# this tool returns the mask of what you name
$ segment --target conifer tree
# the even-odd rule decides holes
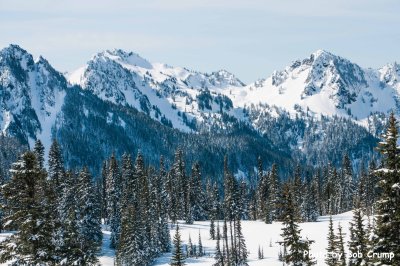
[[[157,177],[156,183],[158,199],[159,203],[158,207],[159,219],[158,218],[159,224],[159,228],[160,250],[162,252],[169,252],[171,247],[170,244],[170,233],[168,225],[168,210],[167,212],[168,204],[168,198],[166,184],[167,174],[165,169],[163,156],[160,159],[160,164],[159,173]]]
[[[211,217],[210,224],[210,238],[213,240],[215,240],[215,224],[213,219]]]
[[[140,188],[138,192],[138,206],[139,210],[140,220],[142,224],[143,232],[143,236],[142,241],[144,249],[144,253],[148,256],[147,259],[149,261],[153,254],[152,237],[152,217],[150,187],[148,175],[145,168],[143,154],[139,152],[136,159],[135,164],[135,177],[138,181],[138,188]]]
[[[284,184],[283,191],[282,199],[283,213],[283,226],[281,235],[284,240],[284,247],[286,251],[284,258],[284,262],[293,265],[299,266],[308,263],[309,259],[303,255],[305,250],[310,248],[308,246],[308,242],[309,241],[305,242],[300,239],[300,233],[301,231],[298,227],[298,214],[295,212],[297,211],[293,201],[294,201],[291,189],[289,184]]]
[[[143,249],[141,238],[140,218],[138,215],[137,208],[130,202],[123,211],[122,216],[121,231],[121,235],[116,254],[116,266],[142,265],[146,265],[147,263]]]
[[[351,209],[352,207],[353,202],[353,198],[355,191],[354,183],[353,178],[353,173],[351,163],[348,154],[345,154],[343,159],[342,174],[342,185],[341,206],[341,212],[347,211]]]
[[[1,192],[7,202],[3,207],[7,214],[4,221],[8,228],[18,230],[13,234],[0,243],[0,264],[10,260],[14,260],[13,264],[18,265],[40,265],[50,263],[56,263],[57,259],[53,257],[52,234],[51,222],[48,220],[49,206],[46,205],[46,174],[40,167],[33,152],[28,151],[24,153],[19,161],[13,164],[11,172],[12,176],[9,182],[2,186]]]
[[[377,265],[400,265],[400,179],[399,166],[400,162],[399,149],[397,145],[398,137],[398,123],[393,113],[391,113],[389,120],[388,127],[385,134],[383,135],[384,139],[380,144],[380,151],[383,157],[383,167],[377,170],[379,174],[380,180],[378,184],[380,188],[381,192],[379,199],[376,203],[376,214],[377,214],[374,243],[374,252],[379,253],[394,253],[394,258],[391,260],[383,258],[379,259],[374,263]]]
[[[44,157],[45,149],[42,143],[38,138],[35,142],[34,148],[34,152],[37,159],[38,165],[39,163],[39,168],[44,168]]]
[[[336,237],[336,241],[337,249],[336,253],[338,254],[342,254],[342,255],[338,260],[337,265],[340,266],[346,266],[346,254],[344,244],[344,236],[345,234],[343,232],[342,227],[339,222],[338,229],[338,234]]]
[[[357,200],[356,208],[353,212],[353,220],[350,224],[350,233],[349,250],[350,254],[359,253],[362,255],[359,257],[351,257],[349,261],[349,265],[352,266],[367,265],[366,261],[368,258],[367,254],[368,252],[368,239],[366,233],[366,229],[363,221],[363,217],[361,209],[359,200]]]
[[[338,248],[337,247],[336,237],[334,231],[333,225],[332,216],[330,216],[329,223],[329,228],[327,240],[328,240],[328,246],[326,250],[327,251],[327,255],[325,261],[326,265],[331,266],[335,266],[338,264],[338,260],[334,253],[336,253]]]
[[[187,247],[188,252],[187,253],[187,257],[192,257],[194,256],[193,247],[193,242],[192,244],[190,233],[189,236]]]
[[[228,228],[226,219],[224,220],[223,229],[222,239],[223,243],[223,252],[224,260],[226,263],[230,263],[231,259],[231,256],[229,248],[228,237]]]
[[[175,202],[174,219],[184,218],[188,216],[187,212],[191,210],[186,206],[187,199],[188,185],[188,180],[186,176],[185,165],[182,149],[178,149],[175,154],[175,158],[172,167],[171,171],[172,175],[172,184],[174,187],[173,193],[174,193]]]
[[[203,248],[201,237],[200,232],[199,230],[198,241],[198,255],[199,257],[203,256],[204,253]]]
[[[110,226],[111,234],[110,248],[116,248],[118,244],[118,239],[120,232],[120,225],[121,219],[120,214],[120,208],[121,186],[121,180],[120,173],[117,161],[114,154],[113,154],[110,160],[107,178],[107,212],[109,216],[109,220],[108,222]]]
[[[63,211],[62,214],[63,219],[62,236],[62,240],[61,249],[62,257],[65,263],[64,265],[70,265],[80,260],[83,256],[84,250],[82,250],[80,240],[79,223],[78,204],[78,197],[77,199],[76,194],[78,183],[78,179],[76,175],[70,171],[65,172],[65,188],[62,200]]]
[[[213,266],[224,266],[224,255],[221,251],[220,242],[220,231],[219,222],[217,225],[216,233],[217,235],[216,239],[217,239],[216,247],[215,260],[215,264],[214,262]]]
[[[84,251],[84,255],[79,262],[80,264],[85,265],[95,264],[97,261],[96,255],[101,245],[102,235],[101,228],[100,205],[97,203],[100,197],[96,194],[90,173],[86,167],[79,173],[76,195],[77,195],[78,219],[79,240],[81,249]]]
[[[61,149],[57,141],[53,140],[52,144],[49,151],[48,166],[48,178],[53,181],[55,191],[61,196],[64,189],[64,183],[63,185],[65,171],[64,166],[63,157],[62,159]],[[61,212],[61,209],[57,211]],[[59,207],[62,208],[62,206]]]
[[[241,266],[247,265],[247,250],[245,242],[245,239],[242,232],[241,223],[240,219],[237,219],[235,223],[235,236],[237,244],[236,243],[237,247],[235,250],[236,254],[235,256],[236,258],[236,265]]]
[[[300,164],[299,166],[299,163],[296,167],[294,175],[293,194],[294,200],[294,204],[297,209],[296,213],[300,214],[299,215],[299,220],[302,221],[305,215],[304,216],[304,211],[302,210],[302,206],[304,210],[303,198],[302,194],[304,193],[303,181],[302,181]]]
[[[318,186],[317,177],[315,177],[311,179],[313,180],[308,181],[306,187],[305,185],[305,189],[304,210],[304,217],[307,221],[312,222],[316,221],[319,215],[319,208],[318,204],[319,200],[319,191]]]
[[[103,220],[104,218],[104,223],[107,224],[108,222],[109,216],[107,212],[108,208],[107,203],[108,198],[107,195],[107,179],[108,173],[107,160],[104,160],[102,165],[101,178],[101,187],[102,209],[102,214],[101,216]]]
[[[202,187],[201,175],[200,166],[197,161],[192,167],[192,174],[190,179],[190,183],[188,186],[188,208],[190,208],[189,213],[190,210],[192,220],[200,221],[206,219],[204,207],[205,203],[205,198]]]
[[[275,221],[278,218],[279,214],[278,206],[279,202],[279,185],[278,168],[277,164],[273,164],[271,170],[269,177],[269,193],[268,206],[270,215],[268,221],[269,222]]]
[[[263,251],[260,246],[259,244],[258,251],[258,258],[259,260],[264,259]]]
[[[3,209],[1,206],[3,206],[5,202],[4,201],[2,193],[0,193],[0,234],[4,229],[3,222],[3,218],[4,214]],[[0,189],[4,184],[5,182],[4,177],[0,171]]]
[[[185,265],[185,261],[184,256],[182,250],[181,240],[181,236],[179,230],[179,226],[177,223],[176,227],[176,231],[173,239],[173,243],[174,249],[173,247],[173,252],[170,264],[172,266],[180,266]]]

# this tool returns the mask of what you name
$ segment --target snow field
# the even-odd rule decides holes
[[[282,240],[281,235],[282,222],[275,222],[271,224],[266,224],[261,221],[242,221],[242,229],[246,240],[246,244],[248,252],[248,262],[249,266],[280,266],[283,264],[278,259],[278,254],[281,246],[276,242]],[[190,225],[186,224],[180,220],[179,225],[183,245],[187,244],[190,234],[193,245],[198,245],[198,236],[200,231],[205,256],[197,258],[190,258],[186,259],[186,265],[201,266],[211,266],[215,261],[213,258],[216,246],[216,240],[211,240],[209,234],[210,221],[197,221]],[[320,216],[317,222],[301,223],[300,225],[302,238],[307,238],[316,242],[311,245],[311,252],[316,254],[317,265],[325,265],[323,254],[326,252],[329,221],[329,216]],[[109,249],[109,243],[110,231],[103,231],[103,249],[99,258],[101,265],[108,266],[114,265],[113,259],[115,252]],[[345,242],[349,241],[349,223],[352,218],[352,212],[347,212],[339,215],[332,216],[334,228],[336,234],[339,222],[343,228]],[[172,253],[165,253],[154,261],[154,266],[169,266]],[[258,249],[259,245],[263,249],[264,255],[264,259],[258,260]],[[175,225],[170,226],[171,240],[175,232]],[[221,234],[223,222],[220,221]],[[218,225],[216,220],[215,225]]]

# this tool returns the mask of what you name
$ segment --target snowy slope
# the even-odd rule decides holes
[[[373,113],[378,112],[387,113],[397,108],[396,101],[399,95],[399,86],[398,77],[400,72],[397,64],[388,65],[379,70],[364,69],[348,60],[332,54],[323,50],[318,50],[305,59],[296,61],[282,71],[276,71],[269,77],[250,84],[243,89],[232,89],[229,93],[235,106],[243,107],[247,105],[264,103],[277,106],[295,114],[299,109],[311,112],[318,115],[339,116],[349,117],[355,120],[364,120]]]
[[[228,72],[223,70],[209,74],[191,71],[180,67],[173,67],[159,63],[150,63],[137,54],[116,49],[112,51],[108,50],[97,54],[83,67],[68,75],[68,79],[71,84],[77,84],[106,100],[119,104],[128,105],[143,111],[154,119],[162,121],[162,118],[171,122],[173,127],[185,131],[192,131],[188,125],[194,118],[202,122],[204,113],[216,113],[220,110],[220,106],[212,101],[219,95],[218,91],[233,87],[244,87],[243,83]],[[202,108],[197,99],[203,90],[212,91],[210,108]],[[181,114],[185,113],[186,118]]]
[[[243,109],[251,105],[276,107],[294,114],[306,111],[318,118],[322,115],[347,117],[366,127],[369,116],[378,113],[386,114],[393,110],[397,111],[400,88],[400,68],[397,63],[389,64],[377,70],[363,68],[348,60],[323,50],[318,50],[305,59],[296,61],[281,71],[276,71],[268,78],[259,80],[246,86],[232,74],[224,70],[207,74],[159,63],[151,63],[134,53],[120,50],[112,50],[97,54],[85,66],[70,74],[68,78],[71,84],[78,84],[104,99],[117,103],[128,104],[148,113],[153,118],[159,120],[161,116],[165,116],[175,128],[185,131],[191,131],[188,121],[207,122],[220,118],[221,111],[237,119],[252,123],[243,116]],[[279,115],[276,109],[271,111],[273,116]],[[222,94],[226,104],[221,104]],[[184,112],[186,118],[181,117]]]
[[[42,139],[47,149],[51,140],[52,129],[56,123],[56,119],[60,112],[64,101],[65,91],[67,87],[67,82],[63,75],[57,71],[49,64],[47,60],[40,56],[37,60],[33,59],[32,55],[17,45],[11,45],[0,51],[0,124],[1,126],[0,131],[4,134],[10,134],[16,136],[32,145],[37,136]]]

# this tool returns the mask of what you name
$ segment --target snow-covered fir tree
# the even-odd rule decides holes
[[[285,252],[283,258],[284,262],[290,265],[300,266],[303,265],[312,265],[313,263],[312,259],[308,256],[304,256],[304,252],[309,250],[309,240],[302,240],[300,235],[301,231],[298,224],[299,220],[299,214],[295,212],[299,210],[295,206],[294,202],[293,193],[289,183],[283,185],[282,203],[283,209],[282,217],[283,221],[282,235]]]
[[[376,224],[374,232],[374,252],[381,253],[388,253],[392,252],[395,257],[391,260],[384,258],[379,259],[374,263],[377,265],[400,265],[400,179],[399,167],[400,161],[399,149],[397,144],[398,140],[398,123],[393,113],[390,116],[387,130],[383,136],[383,140],[380,144],[380,151],[383,157],[383,166],[376,171],[380,179],[378,183],[381,191],[378,201],[376,203]]]
[[[8,215],[4,219],[5,228],[16,230],[14,234],[8,237],[0,243],[0,262],[4,263],[12,259],[16,265],[41,265],[49,263],[56,263],[59,259],[54,257],[54,249],[52,243],[52,234],[53,230],[51,221],[49,221],[49,207],[46,199],[47,195],[46,186],[46,174],[44,170],[40,168],[34,152],[29,151],[24,153],[19,161],[13,164],[11,171],[12,175],[11,180],[1,187],[1,192],[6,202],[3,208]]]
[[[170,264],[172,266],[181,266],[185,265],[185,260],[182,248],[180,231],[179,230],[179,226],[177,223],[175,234],[173,240],[173,252]]]
[[[84,168],[79,174],[76,187],[78,222],[79,241],[81,249],[85,251],[85,255],[81,261],[76,262],[82,265],[89,265],[97,263],[97,253],[101,245],[102,238],[101,225],[101,217],[100,196],[96,192],[92,178],[87,168]]]
[[[111,236],[110,247],[112,248],[116,248],[118,244],[118,239],[120,232],[120,224],[121,220],[120,213],[120,208],[121,186],[121,181],[120,172],[117,160],[113,154],[111,158],[109,163],[109,167],[107,175],[106,189],[107,193],[107,211],[108,217],[105,222],[110,225],[111,232]]]
[[[332,216],[330,216],[329,223],[329,227],[327,239],[328,243],[328,246],[326,250],[327,254],[325,261],[326,265],[330,266],[334,266],[338,264],[338,260],[335,254],[337,251],[338,250],[337,245],[336,238],[333,225]]]
[[[342,254],[342,256],[338,259],[337,264],[339,266],[346,266],[346,256],[344,238],[345,234],[343,233],[343,229],[340,223],[339,222],[338,229],[338,233],[336,236],[336,253],[338,254]]]
[[[364,265],[368,265],[368,258],[367,253],[369,252],[368,247],[368,239],[366,227],[364,223],[362,209],[361,211],[359,199],[357,199],[356,207],[353,211],[353,219],[350,223],[350,232],[349,251],[351,254],[360,253],[361,256],[354,257],[354,256],[349,259],[349,266]]]

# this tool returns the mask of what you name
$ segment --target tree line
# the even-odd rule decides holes
[[[279,175],[279,164],[274,164],[268,169],[264,169],[262,158],[258,159],[255,181],[236,176],[228,167],[228,157],[224,159],[222,180],[202,176],[201,165],[205,162],[196,162],[189,168],[186,163],[184,150],[178,148],[170,167],[166,166],[162,156],[157,167],[146,165],[144,156],[139,151],[134,160],[130,154],[124,154],[119,160],[114,154],[103,163],[100,178],[93,178],[87,169],[65,169],[60,147],[55,140],[51,146],[45,168],[44,147],[38,139],[32,151],[24,152],[12,167],[10,180],[1,179],[1,229],[14,230],[14,234],[1,243],[0,260],[4,262],[11,260],[24,264],[66,265],[95,265],[102,240],[101,226],[111,232],[110,247],[116,250],[116,265],[149,265],[160,253],[172,251],[177,261],[196,254],[191,250],[180,256],[181,249],[178,229],[171,247],[169,223],[176,224],[180,222],[190,224],[195,221],[210,220],[210,238],[217,241],[215,265],[246,265],[247,251],[241,225],[241,220],[262,220],[267,223],[282,221],[285,251],[281,258],[288,263],[296,263],[302,251],[309,250],[312,241],[301,238],[297,223],[305,221],[315,221],[319,215],[331,215],[355,209],[355,215],[359,213],[377,216],[373,235],[381,236],[373,243],[376,250],[387,250],[389,246],[394,248],[398,240],[393,235],[399,224],[392,214],[398,212],[398,179],[397,166],[400,161],[398,149],[393,140],[398,138],[396,119],[392,115],[385,141],[381,143],[381,151],[384,159],[379,166],[373,160],[356,175],[349,155],[344,155],[340,169],[331,164],[312,170],[297,165],[290,178],[284,179]],[[359,243],[362,239],[360,231],[369,232],[359,217],[352,224],[352,247],[370,246]],[[337,237],[331,229],[331,250],[340,249],[341,231]],[[300,263],[314,264],[312,259]],[[391,238],[390,242],[382,242],[384,238]],[[372,234],[363,233],[368,239]]]

